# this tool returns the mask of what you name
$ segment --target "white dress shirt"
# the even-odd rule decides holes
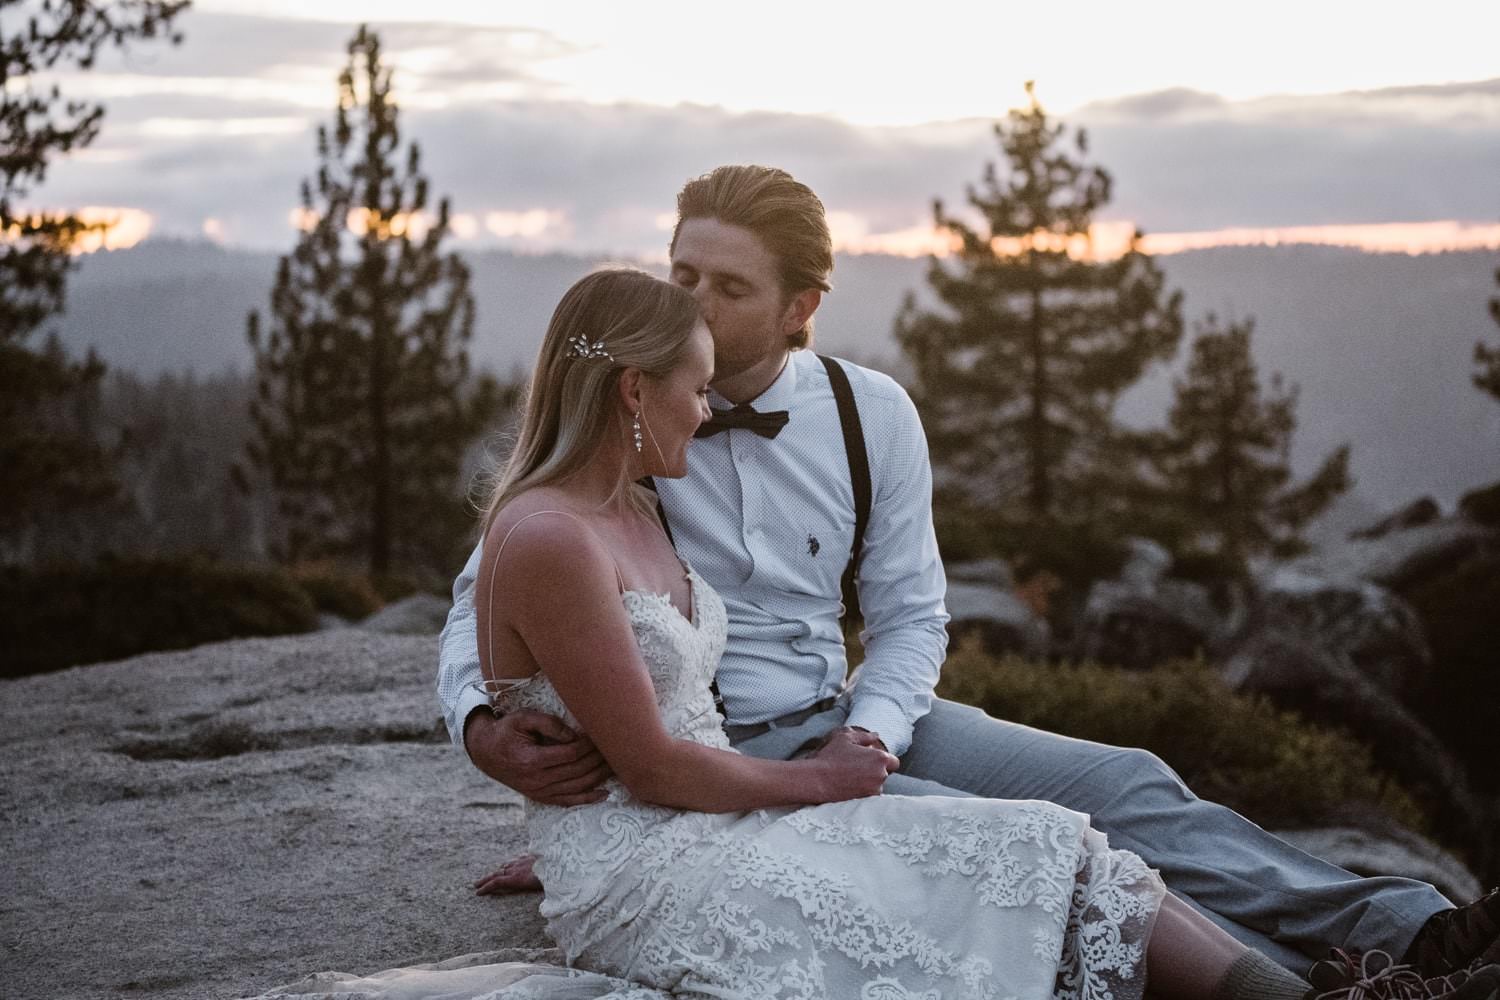
[[[849,557],[855,518],[853,493],[836,403],[821,361],[810,351],[796,351],[772,385],[751,404],[759,411],[788,410],[789,422],[773,440],[739,428],[692,442],[687,477],[655,483],[678,551],[721,596],[729,613],[728,641],[716,678],[728,721],[739,724],[769,721],[843,691],[848,670],[842,634],[840,582]],[[857,582],[864,623],[865,661],[851,680],[849,724],[877,732],[893,754],[906,752],[915,722],[928,712],[946,646],[945,582],[931,519],[931,475],[925,438],[914,406],[898,383],[881,373],[841,361],[856,398],[870,462],[872,502]],[[472,593],[481,553],[477,546],[454,585],[454,606],[442,635],[438,688],[451,736],[461,747],[463,722],[474,708],[487,704],[480,682]],[[711,393],[710,404],[719,409],[730,404]]]

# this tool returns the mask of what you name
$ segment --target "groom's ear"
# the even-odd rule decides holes
[[[811,318],[820,304],[822,292],[815,288],[808,288],[794,295],[788,305],[782,324],[782,336],[789,336],[801,329]]]

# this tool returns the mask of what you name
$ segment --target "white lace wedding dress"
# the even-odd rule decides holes
[[[505,1000],[659,996],[889,1000],[953,998],[1135,1000],[1144,993],[1145,947],[1163,890],[1160,880],[1133,853],[1113,851],[1082,815],[1042,802],[885,795],[800,809],[769,809],[737,814],[696,813],[651,806],[611,781],[607,800],[570,809],[527,803],[525,820],[546,894],[540,909],[569,966],[588,972],[512,964],[464,969],[462,984],[451,972],[410,970],[380,990],[374,980],[350,980],[342,996],[489,996]],[[726,636],[724,604],[702,580],[690,573],[694,603],[691,621],[661,595],[627,591],[624,599],[668,729],[680,738],[729,749],[708,687]],[[506,690],[497,700],[504,709],[529,708],[571,718],[546,677],[539,674]]]

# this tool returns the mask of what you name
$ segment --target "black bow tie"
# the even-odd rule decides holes
[[[788,410],[759,412],[755,410],[748,404],[740,404],[731,409],[713,409],[711,418],[697,429],[695,437],[704,438],[732,428],[746,429],[768,439],[775,438],[788,421]]]

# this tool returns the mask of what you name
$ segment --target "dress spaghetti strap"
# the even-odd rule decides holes
[[[492,595],[501,554],[514,531],[531,518],[545,514],[556,514],[571,518],[576,521],[592,534],[597,535],[585,520],[570,512],[556,509],[548,509],[533,512],[518,519],[505,534],[496,552],[488,584],[488,593]],[[487,678],[482,681],[485,692],[492,695],[530,680],[535,674],[520,678]],[[611,560],[615,570],[617,585],[622,594],[625,590],[623,576],[611,552]],[[490,663],[494,665],[493,640],[493,628],[487,637],[487,648]]]

